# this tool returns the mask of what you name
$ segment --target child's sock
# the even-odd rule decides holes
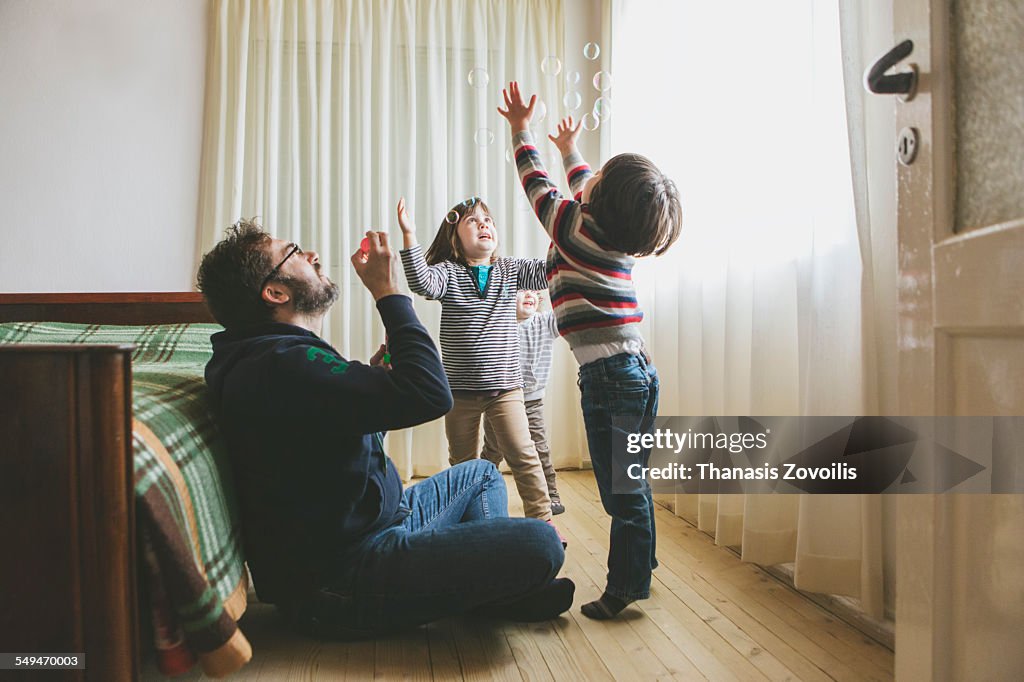
[[[600,599],[583,605],[580,611],[589,618],[597,620],[605,620],[612,619],[628,605],[632,601],[624,601],[605,592]]]

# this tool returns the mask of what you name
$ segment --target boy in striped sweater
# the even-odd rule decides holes
[[[554,341],[559,336],[553,312],[538,312],[542,291],[519,290],[516,300],[516,317],[518,325],[520,366],[523,374],[525,407],[531,436],[537,450],[546,480],[553,516],[565,512],[557,488],[556,473],[551,462],[544,418],[544,395],[553,362],[552,346]],[[485,417],[484,424],[484,443],[481,457],[499,465],[503,458],[502,452],[496,447],[493,427]]]
[[[523,288],[536,289],[547,288],[543,261],[536,259],[498,258],[496,252],[499,237],[487,205],[475,196],[456,205],[447,215],[425,256],[417,242],[414,224],[406,210],[404,198],[398,203],[398,216],[405,247],[400,253],[410,290],[426,298],[441,301],[440,343],[443,364],[454,398],[454,408],[445,415],[445,428],[449,446],[449,460],[452,465],[480,457],[479,431],[482,417],[486,417],[493,427],[496,445],[508,463],[523,501],[525,516],[550,522],[552,515],[546,480],[530,432],[524,405],[515,312],[516,291]]]
[[[574,199],[564,198],[545,170],[529,128],[537,96],[524,103],[518,83],[512,82],[503,92],[505,108],[497,110],[510,124],[518,171],[526,194],[551,240],[546,265],[551,299],[560,334],[566,339],[580,365],[579,382],[589,451],[604,510],[612,517],[606,589],[600,598],[581,607],[585,616],[597,619],[613,619],[628,603],[649,597],[652,568],[656,568],[654,512],[649,484],[625,478],[626,453],[620,453],[613,464],[613,431],[638,433],[651,430],[657,410],[659,385],[657,374],[644,345],[639,326],[642,316],[631,277],[635,257],[662,254],[677,240],[681,226],[681,208],[675,184],[647,159],[634,153],[614,156],[595,175],[583,160],[575,145],[581,129],[569,116],[549,138],[561,153]],[[645,466],[650,454],[649,448],[631,457]]]

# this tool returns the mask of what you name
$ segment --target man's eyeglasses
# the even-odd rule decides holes
[[[292,243],[292,249],[287,254],[266,276],[262,281],[259,290],[262,297],[262,291],[270,280],[278,273],[280,269],[289,258],[296,253],[302,254],[302,251],[298,245]]]

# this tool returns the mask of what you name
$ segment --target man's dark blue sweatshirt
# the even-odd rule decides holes
[[[205,372],[217,420],[226,439],[240,500],[246,556],[260,601],[273,602],[300,597],[309,590],[324,586],[354,546],[369,534],[398,522],[409,512],[399,508],[403,483],[383,448],[383,431],[410,427],[440,417],[452,408],[452,397],[436,346],[414,312],[409,297],[394,294],[376,302],[388,336],[391,370],[347,360],[317,335],[301,327],[277,323],[215,334],[212,338],[214,352]]]

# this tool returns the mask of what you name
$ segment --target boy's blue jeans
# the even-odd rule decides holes
[[[338,578],[307,602],[280,606],[294,627],[321,638],[356,638],[405,629],[460,613],[513,603],[544,588],[555,578],[564,561],[564,551],[555,529],[538,519],[508,517],[506,487],[501,475],[491,461],[473,460],[455,466],[404,490],[401,505],[411,512],[402,522],[366,538],[347,561]]]
[[[611,517],[610,541],[606,592],[626,602],[650,597],[651,572],[657,566],[654,510],[650,487],[646,481],[638,482],[638,492],[613,494],[613,467],[637,462],[646,467],[650,454],[649,448],[631,457],[629,463],[620,458],[628,456],[623,452],[613,463],[613,417],[630,419],[628,425],[617,424],[615,428],[637,433],[650,432],[657,413],[659,385],[656,369],[644,356],[624,353],[585,364],[579,370],[579,384],[582,396],[581,402],[591,459],[603,507]]]

